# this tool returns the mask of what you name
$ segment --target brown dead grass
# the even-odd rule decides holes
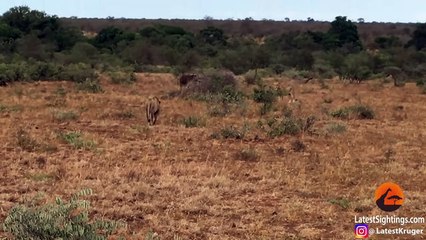
[[[67,197],[84,187],[93,188],[95,195],[91,198],[95,216],[126,220],[129,227],[121,231],[127,239],[143,239],[150,228],[164,239],[171,239],[175,234],[187,239],[349,239],[353,236],[353,216],[380,214],[373,201],[375,188],[384,181],[393,181],[401,185],[407,197],[406,204],[397,214],[403,216],[423,216],[426,204],[426,168],[424,164],[426,144],[426,96],[420,94],[415,85],[409,84],[402,88],[395,88],[386,83],[382,89],[371,90],[370,82],[359,85],[345,85],[335,82],[328,83],[329,89],[321,89],[319,84],[299,85],[291,80],[268,79],[269,84],[286,86],[293,85],[303,106],[294,113],[300,116],[316,115],[317,119],[314,128],[315,134],[304,134],[270,139],[256,127],[259,106],[248,100],[244,114],[238,111],[226,117],[208,117],[207,103],[166,97],[168,93],[179,89],[171,75],[159,74],[139,74],[137,84],[127,86],[102,83],[105,92],[100,94],[78,93],[69,82],[42,82],[38,84],[17,84],[0,89],[1,104],[5,106],[22,106],[18,110],[0,112],[0,157],[0,218],[4,219],[10,207],[39,192],[44,192],[50,196]],[[324,124],[337,121],[324,113],[342,106],[349,106],[358,103],[367,104],[375,110],[376,118],[372,120],[342,120],[347,129],[345,133],[332,135],[322,132]],[[96,142],[96,148],[91,150],[76,149],[60,140],[56,134],[61,131],[79,131]],[[162,109],[158,125],[148,128],[143,111],[143,104],[149,93],[162,97]],[[242,140],[211,139],[210,134],[230,124],[241,127],[244,122],[250,126],[250,133]],[[31,138],[41,146],[50,146],[51,152],[40,146],[33,151],[22,150],[16,141],[16,133],[22,128]],[[178,121],[189,115],[206,116],[206,127],[186,128]],[[52,117],[52,110],[79,111],[80,118],[68,121],[55,121]],[[241,150],[254,148],[257,156],[253,162],[236,159]],[[55,92],[60,85],[67,91],[60,106],[50,105],[57,98]],[[330,203],[330,199],[347,199],[351,205],[346,209]],[[307,148],[299,152],[293,151],[291,143],[300,140]],[[277,111],[269,116],[279,115],[288,100],[284,97],[277,104]],[[116,113],[131,112],[133,117],[119,118]]]

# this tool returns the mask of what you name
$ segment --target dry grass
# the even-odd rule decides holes
[[[396,213],[402,216],[422,216],[426,202],[426,168],[424,164],[426,144],[426,95],[420,94],[416,86],[410,83],[400,89],[386,83],[380,91],[372,91],[367,84],[345,86],[334,82],[328,83],[329,89],[321,89],[320,84],[298,85],[293,81],[265,80],[269,84],[283,87],[293,84],[302,102],[300,110],[293,113],[302,117],[314,115],[317,119],[311,132],[272,138],[255,125],[259,118],[259,105],[247,100],[243,117],[238,110],[221,117],[208,117],[208,103],[167,97],[168,93],[179,89],[172,76],[163,74],[139,74],[137,83],[130,85],[116,85],[102,81],[103,93],[92,94],[77,91],[72,84],[64,82],[42,82],[38,84],[17,84],[0,89],[1,106],[6,106],[0,114],[0,154],[2,158],[0,162],[0,216],[3,220],[12,206],[39,192],[66,197],[85,187],[93,188],[95,194],[91,199],[95,216],[127,220],[128,228],[121,231],[127,239],[143,239],[150,229],[164,239],[172,239],[175,235],[188,239],[347,239],[353,238],[353,216],[379,214],[373,202],[375,187],[385,181],[390,180],[400,184],[406,192],[407,204]],[[375,111],[375,119],[342,120],[346,130],[332,136],[322,129],[334,121],[323,108],[331,109],[365,103]],[[147,96],[153,93],[161,97],[162,109],[158,125],[149,128],[144,117],[143,104]],[[67,107],[80,113],[77,119],[52,122],[52,112],[66,111],[49,103],[60,85],[67,93],[62,97]],[[59,133],[79,132],[96,143],[96,149],[76,148],[57,137]],[[27,138],[37,143],[55,146],[57,151],[44,151],[30,145],[28,149],[20,147],[17,142],[17,132],[24,128]],[[211,139],[211,133],[218,132],[227,126],[248,129],[243,138]],[[199,116],[207,119],[204,127],[185,128],[180,121],[189,116]],[[288,100],[284,97],[277,102],[274,110],[261,118],[281,117]],[[303,151],[296,148],[295,140],[304,144]],[[324,106],[324,96],[334,100]],[[12,111],[10,106],[21,106],[18,111]],[[18,97],[15,89],[25,90]]]

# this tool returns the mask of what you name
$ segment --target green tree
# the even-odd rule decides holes
[[[72,27],[60,27],[56,33],[55,39],[57,46],[58,51],[67,50],[72,48],[76,43],[84,40],[84,37],[82,33],[78,28]]]
[[[407,44],[406,47],[413,46],[418,50],[422,50],[420,49],[426,48],[426,23],[422,23],[424,24],[419,24],[416,29],[413,33],[412,38]]]
[[[337,45],[339,47],[346,47],[349,51],[354,52],[358,51],[362,49],[362,45],[359,36],[357,26],[350,20],[345,17],[337,16],[333,22],[331,22],[331,27],[328,32],[328,35],[334,37],[338,40]]]
[[[33,10],[26,6],[20,6],[11,8],[6,12],[2,16],[2,20],[10,26],[18,29],[23,32],[27,34],[33,31],[37,32],[37,36],[42,38],[53,37],[55,32],[59,27],[59,22],[57,16],[50,16],[45,13],[41,11]]]
[[[199,35],[203,42],[213,45],[225,45],[226,43],[226,39],[223,30],[212,26],[207,27],[207,28],[200,30]]]
[[[136,36],[135,33],[126,32],[119,28],[110,26],[101,30],[98,34],[93,40],[95,46],[99,48],[104,48],[109,49],[114,51],[117,46],[117,44],[121,41],[129,42],[135,40]]]

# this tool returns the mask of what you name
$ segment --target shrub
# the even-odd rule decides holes
[[[426,80],[422,79],[418,79],[416,82],[416,86],[422,86],[426,85]]]
[[[326,125],[325,125],[324,129],[329,133],[334,134],[338,134],[342,133],[346,131],[346,126],[344,124],[336,123],[330,123]]]
[[[76,64],[71,64],[65,67],[63,71],[59,74],[59,78],[63,80],[71,81],[75,82],[80,83],[88,81],[93,81],[97,79],[98,77],[94,69],[91,68],[91,66],[83,63],[80,63]]]
[[[98,80],[87,79],[82,82],[75,83],[78,90],[83,91],[90,93],[100,93],[104,92],[104,91]]]
[[[221,136],[226,139],[230,138],[239,139],[243,139],[245,135],[245,131],[241,131],[236,128],[237,127],[231,126],[227,126],[221,130]]]
[[[75,120],[79,118],[79,115],[73,111],[57,111],[53,113],[54,120],[55,119],[61,122],[73,120]]]
[[[350,118],[349,117],[350,112],[349,108],[341,108],[330,112],[330,115],[335,118],[346,119]]]
[[[275,102],[277,97],[277,91],[271,88],[266,88],[265,86],[261,86],[258,88],[254,88],[253,91],[253,99],[255,102],[262,103],[266,103],[271,104]]]
[[[235,158],[239,160],[246,161],[256,161],[259,157],[257,153],[254,149],[249,148],[247,149],[243,149],[239,151],[235,154]]]
[[[205,122],[199,117],[195,116],[190,116],[183,119],[182,120],[182,124],[187,128],[200,127],[205,126]]]
[[[110,78],[112,83],[115,84],[130,84],[135,82],[136,80],[136,76],[134,72],[126,72],[120,71],[116,71],[114,72],[109,72],[108,75]]]
[[[373,119],[375,115],[373,110],[368,106],[364,105],[355,105],[350,108],[350,111],[356,115],[354,116],[358,119]]]
[[[353,118],[358,119],[372,119],[376,116],[374,112],[370,107],[365,105],[358,104],[353,106],[340,108],[331,112],[330,113],[331,116],[336,118],[345,119]]]
[[[274,123],[271,128],[271,130],[267,134],[271,137],[279,137],[285,135],[295,135],[299,134],[302,130],[302,123],[300,119],[290,118],[284,118],[282,121]]]
[[[296,152],[301,152],[305,150],[306,148],[306,146],[301,140],[297,139],[291,142],[291,149]]]
[[[128,110],[124,111],[116,113],[116,117],[120,118],[121,119],[131,119],[135,117],[135,115],[131,110]]]
[[[85,189],[73,195],[69,201],[64,201],[57,196],[55,203],[48,203],[43,205],[35,199],[33,204],[23,205],[19,205],[12,208],[7,216],[3,225],[4,231],[11,233],[15,239],[79,239],[96,240],[105,239],[117,229],[123,225],[114,221],[94,219],[90,219],[88,211],[89,207],[89,203],[84,200],[80,200],[81,197],[92,194],[91,189]]]
[[[63,133],[64,132],[59,133],[59,138],[61,139],[72,146],[77,149],[81,149],[90,150],[96,148],[96,143],[92,140],[88,140],[84,139],[82,134],[80,132],[72,131],[71,132]]]
[[[225,103],[221,103],[223,104],[210,105],[209,108],[209,115],[213,117],[223,117],[230,113],[231,112],[229,104]]]
[[[195,93],[201,93],[206,94],[204,93],[216,94],[221,93],[225,88],[232,89],[236,90],[237,84],[236,80],[233,74],[227,71],[222,71],[214,69],[209,69],[197,77],[197,84],[188,85],[187,92],[192,94]]]
[[[17,133],[16,134],[17,141],[17,145],[23,149],[23,150],[31,152],[31,151],[35,151],[40,145],[36,140],[31,137],[29,133],[22,129],[19,129]]]

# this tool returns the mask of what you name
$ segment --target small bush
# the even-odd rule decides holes
[[[306,149],[306,145],[301,141],[297,139],[297,140],[292,141],[291,144],[291,149],[296,152],[301,152],[305,150]]]
[[[127,111],[124,111],[116,113],[116,117],[120,119],[130,119],[135,118],[135,114],[130,110],[125,110]]]
[[[260,114],[261,116],[265,115],[273,109],[273,104],[271,103],[263,103],[260,108]]]
[[[79,118],[79,114],[78,114],[73,111],[57,111],[53,113],[53,115],[54,119],[59,121],[62,122],[74,120],[77,120]]]
[[[225,103],[221,104],[211,105],[208,112],[210,116],[215,117],[223,117],[230,113],[231,111],[229,104]]]
[[[243,131],[238,130],[236,127],[232,126],[227,126],[221,130],[221,136],[226,139],[230,138],[239,139],[243,139],[245,135],[245,132]]]
[[[299,134],[302,130],[302,122],[298,119],[290,118],[286,118],[281,121],[274,124],[273,125],[268,133],[269,137],[279,137],[285,135],[295,135]]]
[[[99,240],[105,239],[117,229],[123,225],[114,221],[94,219],[89,219],[89,203],[84,200],[80,200],[81,197],[92,194],[91,189],[85,189],[73,195],[69,201],[65,202],[60,198],[56,198],[55,203],[49,203],[42,205],[40,200],[35,199],[33,204],[15,206],[10,211],[4,222],[3,227],[4,231],[12,234],[15,239],[76,239]]]
[[[324,129],[329,133],[334,134],[338,134],[342,133],[346,131],[346,126],[342,124],[338,123],[330,123],[326,125],[325,125]]]
[[[239,151],[235,154],[235,158],[239,160],[246,161],[256,161],[259,157],[257,153],[254,149],[244,149]]]
[[[126,72],[120,71],[116,71],[114,72],[109,72],[108,75],[110,78],[112,83],[115,84],[130,84],[135,82],[136,80],[136,76],[134,72]]]
[[[350,108],[350,111],[354,114],[357,119],[372,119],[375,117],[375,113],[374,112],[369,106],[363,105],[355,105]]]
[[[341,108],[331,112],[330,113],[331,116],[336,118],[345,119],[353,118],[358,119],[372,119],[376,116],[375,115],[374,111],[368,106],[359,104],[353,106]]]
[[[422,79],[420,79],[416,81],[416,86],[422,86],[426,85],[426,80]]]
[[[341,108],[330,112],[330,115],[335,118],[346,119],[350,118],[349,117],[350,112],[349,108]]]
[[[11,106],[4,105],[0,103],[0,113],[6,113],[17,112],[22,111],[23,107],[21,105],[17,105]]]
[[[339,206],[344,209],[348,209],[350,206],[350,201],[347,199],[339,198],[337,199],[333,199],[329,200],[330,203],[335,205]]]
[[[23,149],[23,150],[31,152],[31,151],[35,151],[40,145],[36,140],[31,137],[29,133],[22,129],[19,129],[17,133],[16,134],[17,141],[17,145]]]
[[[190,128],[199,127],[205,126],[205,122],[199,117],[195,116],[190,116],[183,119],[182,118],[182,123],[186,128]]]
[[[65,142],[69,144],[75,148],[78,149],[92,150],[92,149],[96,148],[96,143],[92,140],[86,140],[84,139],[82,134],[79,132],[72,131],[72,132],[63,133],[59,133],[59,137]]]
[[[77,89],[81,91],[84,91],[90,93],[100,93],[104,92],[101,85],[100,84],[98,80],[91,80],[89,79],[82,82],[77,83]]]
[[[87,81],[93,81],[97,79],[98,79],[98,75],[96,74],[95,70],[90,67],[92,66],[83,63],[79,63],[77,64],[71,64],[65,67],[63,71],[60,73],[59,77],[62,81],[63,80],[71,81],[79,83]]]
[[[264,86],[259,87],[261,88],[254,88],[253,91],[253,99],[255,102],[262,103],[266,103],[271,104],[275,102],[277,97],[277,92],[273,89],[264,87]]]

